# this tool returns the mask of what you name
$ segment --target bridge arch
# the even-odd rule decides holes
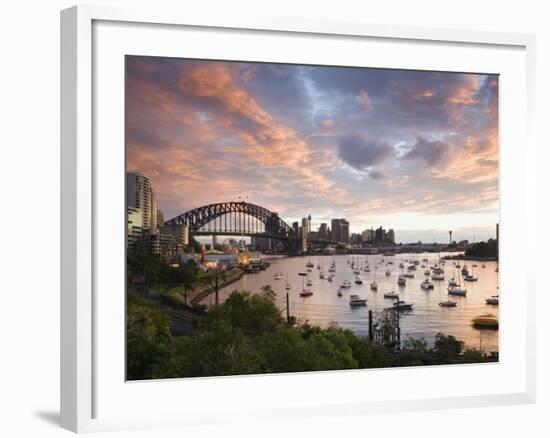
[[[297,252],[299,237],[294,229],[281,219],[278,214],[256,204],[240,201],[242,202],[224,202],[202,206],[188,211],[165,222],[165,225],[187,225],[191,234],[200,235],[239,235],[265,237],[280,240],[293,252]],[[259,229],[255,223],[251,223],[250,218],[255,218],[264,225],[263,229]],[[204,228],[209,225],[208,231]],[[213,222],[214,226],[210,226]]]

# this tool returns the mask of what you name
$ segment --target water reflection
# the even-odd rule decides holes
[[[270,284],[277,295],[277,304],[284,310],[287,291],[290,299],[290,313],[302,320],[325,327],[333,322],[360,335],[368,335],[368,309],[381,310],[392,305],[393,300],[384,298],[383,293],[392,290],[398,291],[401,299],[414,304],[413,310],[402,314],[401,322],[402,336],[425,337],[431,344],[437,332],[454,335],[469,346],[489,351],[498,351],[498,331],[476,329],[472,325],[472,319],[482,314],[491,313],[498,317],[498,306],[487,305],[485,299],[498,293],[498,274],[495,270],[497,266],[496,262],[484,262],[458,261],[461,267],[465,262],[478,278],[477,282],[466,282],[467,296],[448,296],[447,291],[448,280],[453,277],[458,278],[460,272],[450,260],[444,264],[445,281],[430,280],[434,283],[434,289],[425,292],[419,285],[425,279],[424,268],[418,265],[413,278],[407,278],[407,286],[397,286],[397,277],[402,271],[399,267],[400,262],[407,266],[406,260],[419,262],[431,266],[438,262],[439,254],[402,254],[390,258],[379,255],[346,255],[311,257],[271,258],[269,268],[256,274],[247,274],[239,281],[219,291],[220,303],[234,290],[244,290],[259,294],[261,286]],[[309,288],[315,292],[312,297],[302,298],[298,295],[302,290],[302,278],[297,273],[306,271],[305,265],[309,260],[315,265],[309,275],[314,284]],[[361,271],[362,286],[354,283],[355,275],[350,266],[351,260],[363,267],[368,260],[371,272]],[[349,294],[356,294],[368,299],[366,307],[349,308],[348,300]],[[352,287],[344,291],[342,298],[337,295],[339,284],[346,279],[352,283]],[[457,302],[457,307],[448,308],[439,306],[439,302],[450,298]],[[327,280],[328,269],[334,260],[336,267],[332,283]],[[369,283],[376,278],[379,290],[371,291]],[[318,263],[324,272],[326,279],[319,279]],[[212,304],[215,297],[209,296],[202,302]],[[282,279],[274,280],[275,273],[282,273]],[[287,282],[293,287],[289,290],[284,290]],[[389,276],[384,275],[387,268],[392,272]]]

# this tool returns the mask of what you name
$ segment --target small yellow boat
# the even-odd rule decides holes
[[[478,328],[489,329],[493,329],[497,330],[499,326],[498,318],[491,314],[485,314],[477,317],[472,320],[474,327]]]

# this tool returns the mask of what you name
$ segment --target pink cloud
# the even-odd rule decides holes
[[[368,92],[366,91],[368,90],[361,90],[357,98],[362,105],[369,111],[372,111],[373,109]]]

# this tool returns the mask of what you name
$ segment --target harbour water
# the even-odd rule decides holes
[[[431,280],[435,289],[424,291],[419,284],[427,277],[423,274],[427,267],[436,264],[446,254],[422,253],[418,254],[398,254],[394,256],[372,255],[349,255],[271,258],[269,268],[258,273],[245,274],[239,281],[219,291],[219,299],[222,303],[233,290],[243,290],[259,294],[263,285],[271,285],[277,296],[277,305],[284,311],[286,304],[286,293],[289,292],[290,314],[302,321],[325,327],[333,322],[360,335],[368,335],[368,309],[379,311],[392,306],[394,300],[383,297],[384,293],[393,290],[399,293],[400,299],[413,304],[413,310],[401,313],[400,323],[402,340],[407,336],[418,338],[423,337],[431,345],[438,332],[453,335],[470,347],[479,348],[486,352],[498,350],[498,330],[481,330],[473,327],[472,318],[488,313],[498,317],[498,306],[485,304],[486,298],[499,294],[497,262],[456,261],[460,266],[467,265],[471,273],[478,277],[478,281],[464,283],[467,289],[467,296],[452,296],[447,293],[448,280],[453,277],[458,280],[460,272],[450,259],[444,263],[445,281]],[[406,286],[397,286],[397,279],[402,270],[399,265],[402,261],[405,268],[416,259],[419,263],[412,279],[408,277]],[[297,273],[306,273],[306,264],[309,260],[315,265],[308,274],[313,282],[313,286],[305,288],[315,292],[312,296],[305,298],[300,297],[304,278]],[[368,299],[367,306],[350,308],[348,298],[351,293]],[[362,285],[355,284],[355,275],[351,267],[352,260],[362,268],[368,263],[371,272],[361,271],[359,276],[363,281]],[[350,280],[352,287],[344,290],[341,298],[336,293],[343,280]],[[336,267],[333,282],[327,281],[328,269],[334,260]],[[448,308],[439,306],[440,302],[448,299],[457,300],[457,306]],[[378,291],[372,291],[369,285],[375,278],[378,284]],[[206,304],[212,304],[215,296],[211,295],[202,300]],[[282,279],[273,279],[276,273],[282,273]],[[324,271],[325,279],[319,279],[320,270]],[[293,287],[289,290],[284,290],[287,282]],[[386,269],[391,270],[391,275],[385,276]]]

